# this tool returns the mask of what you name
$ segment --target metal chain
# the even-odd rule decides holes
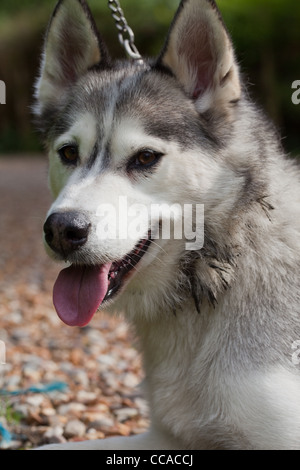
[[[143,64],[143,60],[141,55],[135,45],[135,38],[134,34],[132,30],[129,26],[127,22],[122,9],[118,0],[108,0],[108,5],[112,13],[112,16],[115,21],[116,26],[119,32],[118,36],[120,43],[127,53],[130,58],[136,60],[139,64]]]

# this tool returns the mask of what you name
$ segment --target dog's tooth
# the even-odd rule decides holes
[[[113,289],[110,289],[107,294],[107,296],[108,298],[111,294]]]

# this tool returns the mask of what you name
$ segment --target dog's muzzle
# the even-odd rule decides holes
[[[82,213],[76,212],[58,212],[50,215],[44,225],[45,241],[53,251],[65,259],[71,254],[86,244],[90,230],[91,224],[87,218]]]
[[[131,251],[115,259],[106,260],[103,264],[88,263],[86,257],[87,253],[92,259],[87,246],[88,238],[92,236],[92,225],[86,215],[79,212],[61,211],[50,215],[44,225],[44,237],[47,244],[60,260],[68,261],[70,265],[59,273],[53,289],[53,302],[57,312],[62,321],[70,326],[84,327],[89,323],[98,309],[117,295],[131,276],[137,272],[136,267],[147,251],[151,243],[150,231],[144,238],[137,242]]]

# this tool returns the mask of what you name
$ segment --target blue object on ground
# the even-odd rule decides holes
[[[9,444],[12,440],[12,435],[0,422],[0,437],[1,435],[2,439],[0,439],[0,445],[7,444]]]
[[[26,389],[15,390],[13,391],[4,390],[0,390],[0,396],[12,396],[23,395],[29,393],[48,393],[54,391],[65,391],[68,387],[67,383],[61,382],[54,382],[44,385],[37,386],[33,386]]]

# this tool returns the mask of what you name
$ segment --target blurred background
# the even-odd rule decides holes
[[[219,0],[218,3],[234,41],[238,57],[250,94],[275,122],[283,138],[283,144],[287,151],[293,154],[300,154],[300,105],[296,106],[291,101],[293,81],[300,80],[300,2],[294,0]],[[36,134],[31,124],[30,105],[32,101],[33,85],[38,69],[38,63],[42,47],[44,32],[50,15],[57,0],[1,0],[0,7],[0,79],[6,83],[6,105],[0,105],[0,154],[24,152],[40,152],[41,148]],[[171,20],[180,0],[123,0],[121,3],[129,24],[135,32],[138,49],[145,55],[155,55],[159,53]],[[118,42],[116,30],[105,0],[90,0],[89,3],[102,33],[114,57],[123,56],[123,52]]]

